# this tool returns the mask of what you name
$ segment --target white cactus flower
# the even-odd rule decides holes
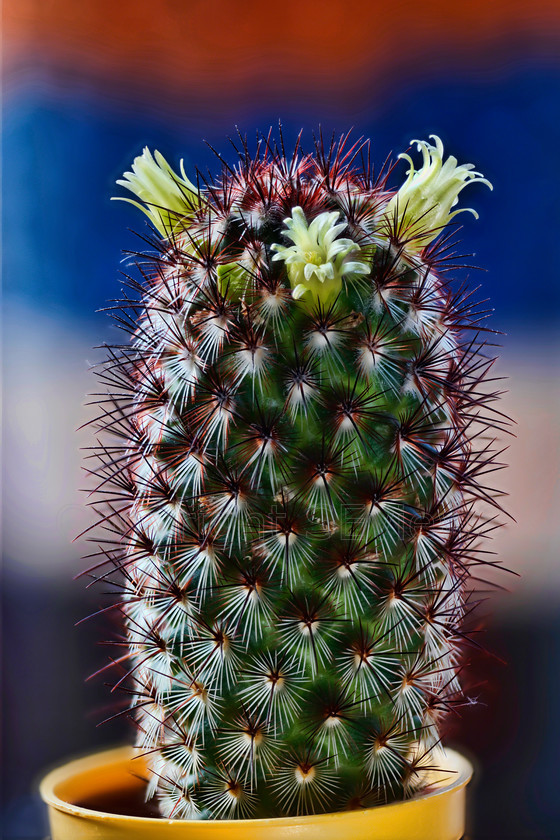
[[[451,212],[451,208],[457,204],[459,194],[464,187],[472,183],[482,183],[493,189],[492,184],[479,173],[474,170],[474,164],[459,164],[455,156],[449,156],[444,163],[443,158],[444,152],[442,140],[437,135],[430,135],[435,145],[427,141],[413,140],[423,157],[422,167],[416,171],[412,158],[404,152],[397,157],[407,160],[410,164],[407,180],[389,202],[386,209],[386,218],[391,222],[396,218],[406,232],[408,249],[420,251],[440,233],[442,228],[458,213],[469,212],[478,218],[476,211],[471,208],[461,208]]]
[[[129,202],[146,213],[154,226],[163,236],[168,236],[183,218],[192,216],[194,211],[200,204],[200,194],[195,185],[189,180],[184,171],[183,160],[180,161],[181,176],[177,175],[159,151],[155,150],[153,155],[146,146],[142,154],[134,159],[131,172],[125,172],[122,179],[117,180],[117,184],[129,190],[140,199],[141,203],[129,198],[115,197],[113,199]]]
[[[278,253],[272,259],[285,261],[294,299],[301,299],[305,294],[317,298],[321,304],[328,303],[338,295],[342,286],[342,278],[348,274],[363,275],[369,274],[371,268],[365,263],[357,258],[360,251],[359,244],[348,238],[337,238],[346,225],[339,222],[340,215],[337,211],[320,213],[309,225],[301,207],[295,207],[292,211],[292,215],[284,220],[286,228],[284,235],[294,243],[289,246],[274,244],[270,247]]]

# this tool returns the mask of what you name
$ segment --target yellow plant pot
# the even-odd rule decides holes
[[[41,796],[48,806],[52,840],[188,840],[459,840],[465,832],[465,788],[472,775],[472,765],[455,751],[447,750],[446,773],[439,773],[433,782],[430,792],[416,798],[375,808],[299,817],[244,820],[194,821],[172,820],[116,814],[84,807],[76,803],[94,801],[102,803],[104,798],[113,799],[118,791],[127,796],[140,796],[144,784],[141,778],[144,768],[143,759],[126,747],[99,753],[67,764],[50,772],[41,783]]]

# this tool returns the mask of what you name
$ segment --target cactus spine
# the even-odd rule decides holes
[[[428,768],[445,767],[440,725],[447,711],[463,698],[459,680],[466,613],[471,610],[471,569],[484,561],[476,549],[495,518],[481,508],[498,504],[482,478],[496,459],[489,429],[502,427],[502,417],[491,405],[497,395],[484,385],[493,360],[485,355],[481,312],[445,278],[450,265],[449,236],[441,233],[465,184],[485,179],[451,157],[444,162],[442,141],[417,143],[425,161],[417,172],[410,156],[408,179],[396,194],[369,167],[369,146],[342,141],[288,156],[266,137],[252,157],[242,139],[238,164],[224,166],[217,182],[194,183],[176,175],[159,153],[144,152],[120,183],[133,192],[152,223],[151,252],[138,257],[138,276],[127,280],[137,294],[119,302],[118,323],[133,336],[129,345],[114,347],[99,374],[107,394],[100,399],[97,491],[105,533],[99,548],[118,586],[127,646],[115,684],[132,692],[138,749],[150,758],[149,796],[157,796],[162,815],[179,819],[234,818],[319,812],[386,802],[421,790]]]

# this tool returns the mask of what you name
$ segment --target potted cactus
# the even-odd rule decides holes
[[[483,316],[466,289],[454,287],[447,274],[452,262],[449,228],[462,189],[473,182],[492,186],[472,167],[445,156],[441,140],[415,141],[423,159],[419,169],[407,153],[408,175],[398,192],[388,188],[386,171],[373,175],[367,143],[317,143],[313,155],[285,148],[261,137],[254,155],[240,137],[239,158],[213,181],[176,174],[160,153],[145,149],[119,183],[150,220],[149,252],[139,257],[131,293],[119,302],[118,323],[131,334],[131,343],[110,349],[101,379],[97,481],[102,533],[96,575],[117,577],[125,647],[114,661],[114,687],[129,691],[137,729],[135,747],[95,756],[53,772],[43,784],[55,840],[64,837],[247,837],[321,837],[458,839],[464,831],[464,790],[471,773],[469,762],[441,745],[441,724],[449,710],[463,701],[460,675],[472,595],[471,570],[485,560],[477,544],[495,524],[495,495],[483,481],[494,460],[493,431],[504,423],[484,382],[493,361],[485,352]],[[120,790],[139,793],[152,803],[152,817],[115,813],[110,804]]]

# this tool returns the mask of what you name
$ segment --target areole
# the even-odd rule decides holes
[[[466,787],[472,775],[472,766],[463,756],[451,750],[446,750],[445,771],[435,774],[428,793],[404,801],[367,809],[298,817],[239,820],[178,820],[122,815],[84,807],[78,803],[93,800],[102,804],[104,796],[113,798],[117,792],[140,795],[143,786],[144,760],[132,748],[124,747],[98,753],[69,763],[50,772],[41,783],[41,796],[48,806],[52,840],[180,840],[310,840],[422,840],[460,840],[465,831]]]

